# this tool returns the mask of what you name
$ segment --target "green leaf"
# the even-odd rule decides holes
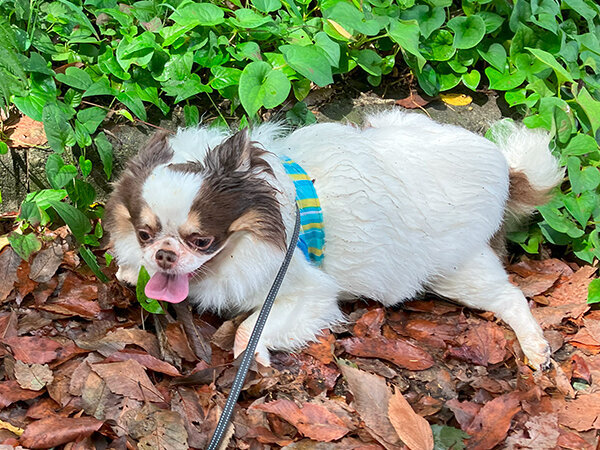
[[[133,38],[126,36],[121,40],[117,48],[115,56],[118,63],[124,71],[128,71],[131,65],[135,65],[145,67],[149,64],[153,57],[155,51],[158,47],[158,45],[155,41],[155,35],[152,33],[147,31]]]
[[[351,34],[355,34],[354,31],[369,36],[375,36],[382,29],[382,24],[378,21],[374,19],[367,19],[364,13],[351,3],[341,2],[337,2],[333,7],[325,9],[323,12],[325,18],[334,21],[345,29]]]
[[[392,40],[400,45],[403,50],[415,56],[417,59],[419,69],[423,68],[425,64],[425,59],[419,50],[420,29],[418,23],[414,20],[407,21],[394,19],[390,19],[390,23],[388,32]]]
[[[88,28],[94,35],[100,41],[100,37],[97,33],[95,29],[88,18],[83,12],[83,8],[70,2],[66,0],[57,0],[71,10],[71,13],[75,15],[78,25],[82,25]]]
[[[567,160],[567,170],[572,189],[575,194],[580,194],[584,192],[593,190],[600,185],[600,172],[598,168],[592,166],[581,168],[581,161],[576,156],[570,156]]]
[[[121,102],[134,114],[139,118],[143,120],[147,120],[147,116],[145,108],[141,99],[137,95],[132,92],[125,91],[118,94],[116,98]]]
[[[95,133],[98,127],[103,121],[107,115],[107,111],[101,108],[97,107],[88,107],[90,108],[80,109],[77,114],[77,119],[83,126],[88,133],[91,134]]]
[[[597,279],[592,280],[588,287],[588,291],[587,302],[588,304],[599,303],[600,301],[600,278],[595,278]]]
[[[48,142],[53,150],[58,153],[62,153],[67,146],[72,146],[76,143],[73,130],[62,110],[54,103],[48,103],[43,108],[42,116],[45,132]]]
[[[79,210],[71,205],[63,202],[49,201],[50,204],[70,229],[75,238],[82,244],[84,241],[85,235],[91,231],[92,227],[89,219]]]
[[[506,19],[499,15],[492,12],[486,11],[482,11],[477,14],[484,20],[486,30],[486,34],[490,34],[492,33],[501,27],[505,20]]]
[[[70,66],[66,69],[64,74],[60,73],[56,75],[56,79],[61,82],[67,85],[81,90],[85,90],[90,87],[93,83],[91,77],[84,70],[77,67]]]
[[[545,205],[538,208],[538,209],[549,226],[556,231],[567,235],[572,238],[578,238],[584,235],[584,231],[575,225],[568,215],[566,215],[561,211],[555,208],[551,205]],[[541,232],[544,232],[543,227]],[[544,233],[545,237],[546,233]]]
[[[316,122],[316,118],[314,114],[308,109],[307,105],[303,102],[297,102],[290,110],[286,112],[286,118],[288,122],[292,125],[297,126],[302,126],[312,124]]]
[[[594,138],[590,136],[585,134],[579,133],[572,138],[569,142],[566,148],[562,152],[563,156],[578,156],[594,152],[594,151],[598,150],[598,144]]]
[[[594,192],[587,191],[578,196],[572,193],[563,196],[562,200],[567,210],[579,223],[585,230],[587,223],[598,204],[598,195]]]
[[[0,155],[2,155],[7,154],[9,149],[8,150],[8,146],[5,142],[1,142],[0,140]]]
[[[572,131],[571,120],[567,112],[558,106],[554,107],[554,120],[555,126],[556,136],[559,142],[563,144],[567,142],[570,138]]]
[[[198,107],[194,105],[184,105],[184,111],[185,127],[193,127],[198,125],[200,120],[200,116]]]
[[[517,70],[513,73],[505,72],[501,73],[492,67],[486,67],[485,73],[490,83],[489,86],[490,89],[505,90],[512,90],[522,85],[527,75],[522,71]]]
[[[162,85],[163,89],[167,95],[176,97],[175,100],[175,104],[203,92],[209,93],[213,91],[210,86],[203,84],[199,76],[194,73],[185,80],[183,81],[168,81]]]
[[[546,65],[552,68],[555,72],[557,76],[559,83],[563,83],[564,81],[568,81],[574,84],[574,80],[571,75],[563,66],[559,64],[555,57],[551,54],[541,49],[527,47],[525,48]]]
[[[108,179],[112,178],[111,177],[113,165],[113,149],[112,145],[108,140],[103,132],[101,132],[94,139],[94,143],[95,145],[103,165],[103,168],[107,178]]]
[[[186,26],[214,26],[224,22],[224,11],[217,6],[210,3],[185,3],[176,10],[169,18],[179,25]]]
[[[67,191],[63,189],[44,189],[39,191],[28,193],[24,201],[32,203],[42,210],[46,210],[51,206],[50,201],[59,201],[63,199],[67,196]]]
[[[239,94],[242,105],[246,111],[250,116],[254,116],[261,107],[272,108],[282,103],[287,97],[291,88],[290,80],[280,71],[273,70],[268,63],[256,61],[249,64],[245,67],[240,78],[239,89]]]
[[[141,306],[147,311],[154,314],[164,314],[164,311],[159,302],[156,300],[148,298],[145,293],[145,287],[150,279],[150,277],[147,271],[144,266],[141,266],[138,276],[138,279],[136,287],[136,293],[137,299]]]
[[[312,81],[317,85],[322,87],[333,83],[331,66],[323,50],[315,45],[304,46],[296,45],[284,45],[279,47],[284,56],[286,61],[294,70]]]
[[[434,69],[428,64],[426,64],[422,71],[417,72],[417,78],[420,86],[428,96],[435,96],[439,93],[440,89],[440,83],[437,75]]]
[[[453,45],[453,36],[449,31],[441,29],[443,30],[436,30],[423,44],[421,48],[422,55],[429,60],[440,61],[447,61],[455,54],[456,49]]]
[[[485,34],[485,21],[478,15],[475,14],[468,17],[461,16],[455,17],[448,21],[447,25],[454,33],[454,44],[457,49],[467,49],[475,47],[483,38]]]
[[[46,176],[51,186],[55,189],[60,189],[65,186],[77,176],[77,169],[73,164],[65,165],[60,155],[56,154],[50,154],[46,163]]]
[[[88,247],[82,245],[79,250],[79,254],[88,266],[100,281],[106,283],[109,281],[108,277],[102,272],[98,263],[96,257]]]
[[[433,433],[434,443],[434,450],[446,450],[450,449],[455,450],[464,450],[465,446],[462,440],[471,438],[468,434],[459,429],[449,426],[433,424],[431,427]]]
[[[314,37],[315,45],[323,50],[329,61],[332,67],[339,67],[341,53],[340,49],[340,45],[334,41],[324,32],[320,30]]]
[[[497,43],[492,43],[489,47],[487,51],[485,51],[478,49],[478,53],[480,54],[482,58],[490,64],[501,73],[506,70],[507,58],[507,54],[505,48],[501,45]]]
[[[269,16],[264,16],[250,9],[245,8],[241,8],[234,11],[235,17],[230,19],[231,23],[235,25],[236,27],[250,29],[257,28],[267,23],[272,22],[272,18]]]
[[[368,74],[375,76],[382,76],[382,58],[374,51],[370,49],[364,49],[362,50],[353,51],[352,54],[359,66],[363,68]]]
[[[83,155],[80,155],[78,160],[80,169],[84,178],[88,176],[91,172],[92,168],[92,162],[84,157]]]
[[[400,17],[404,20],[415,20],[418,22],[422,35],[427,38],[436,30],[440,28],[444,23],[446,19],[445,9],[438,7],[431,8],[426,5],[416,5],[411,8],[404,11]]]
[[[211,73],[214,75],[210,82],[211,87],[218,90],[223,89],[230,86],[238,85],[241,75],[242,71],[240,69],[222,66],[216,66],[211,68]]]
[[[591,96],[586,88],[583,86],[576,96],[577,101],[584,111],[589,121],[593,131],[595,135],[600,127],[600,102],[596,100]]]
[[[481,79],[481,75],[479,71],[475,70],[470,71],[470,72],[462,74],[461,80],[465,86],[472,90],[476,90],[479,84]]]
[[[40,250],[42,245],[34,233],[26,234],[22,234],[13,232],[8,235],[8,240],[10,244],[13,249],[23,260],[28,261],[31,254]]]
[[[259,10],[264,13],[267,13],[275,11],[281,8],[281,0],[252,0],[252,4]]]

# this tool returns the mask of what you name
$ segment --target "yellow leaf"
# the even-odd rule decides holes
[[[352,34],[351,34],[343,27],[340,24],[333,20],[329,19],[327,19],[328,23],[342,36],[347,39],[352,40],[353,38]]]
[[[472,97],[465,94],[447,93],[449,94],[440,94],[441,100],[445,103],[454,106],[466,106],[472,103],[473,100]]]
[[[16,427],[9,423],[4,421],[0,420],[0,429],[5,429],[18,436],[22,435],[24,431],[24,429]]]
[[[9,244],[8,238],[8,234],[7,234],[0,236],[0,251]]]

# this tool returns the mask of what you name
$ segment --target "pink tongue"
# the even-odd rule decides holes
[[[187,298],[189,291],[189,274],[177,275],[166,275],[158,271],[148,282],[145,287],[145,293],[149,298],[166,301],[172,303],[179,303]]]

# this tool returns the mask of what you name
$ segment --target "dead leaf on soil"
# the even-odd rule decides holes
[[[32,364],[30,363],[44,364],[53,361],[58,355],[58,351],[63,345],[50,338],[34,336],[23,336],[21,337],[11,337],[3,339],[2,342],[6,344],[10,347],[15,358],[25,363]]]
[[[339,439],[350,431],[341,419],[323,406],[311,403],[306,403],[299,407],[292,401],[284,399],[280,399],[270,402],[255,406],[255,408],[266,412],[272,413],[282,418],[297,428],[302,435],[321,442],[328,442]]]
[[[430,101],[422,98],[415,90],[411,90],[409,96],[405,98],[401,99],[395,101],[395,104],[407,109],[415,109],[419,108],[420,109],[430,103]]]
[[[114,353],[104,361],[106,362],[125,361],[130,360],[135,360],[146,368],[156,372],[163,373],[172,377],[180,377],[181,373],[174,366],[155,357],[141,350],[129,349],[125,349]]]
[[[0,302],[5,300],[13,289],[14,284],[17,280],[17,270],[22,260],[13,250],[11,247],[7,247],[0,252]]]
[[[429,423],[422,417],[415,413],[400,391],[396,391],[391,397],[388,404],[389,419],[401,440],[405,444],[412,450],[432,450],[434,446],[433,434]]]
[[[130,398],[142,401],[159,402],[163,402],[164,398],[149,379],[142,365],[133,360],[128,360],[123,362],[105,363],[97,363],[91,365],[92,370],[98,374],[106,383],[107,386],[113,393],[123,395]]]
[[[341,362],[339,367],[348,384],[348,386],[354,397],[354,407],[364,422],[371,435],[387,449],[399,449],[401,444],[400,438],[396,432],[394,427],[390,421],[388,407],[392,394],[386,383],[384,378],[355,368]]]
[[[9,137],[9,145],[12,147],[17,147],[28,148],[41,146],[47,143],[47,139],[44,130],[43,123],[36,121],[25,115],[21,115],[18,122],[15,126],[8,129]]]
[[[77,339],[76,342],[79,347],[89,350],[95,350],[105,356],[109,356],[117,351],[123,350],[126,345],[134,344],[142,348],[155,357],[160,357],[160,352],[156,336],[146,331],[136,328],[120,328],[110,332],[100,339],[95,338],[85,339]]]
[[[484,322],[479,322],[470,326],[466,333],[458,338],[459,347],[450,347],[447,354],[462,360],[485,366],[489,364],[496,364],[503,361],[506,356],[506,341],[503,330],[497,325],[491,322],[486,321]]]
[[[0,381],[0,409],[4,408],[17,401],[28,400],[41,396],[42,392],[23,389],[19,386],[18,382],[13,380],[7,381]]]
[[[29,275],[32,280],[38,282],[38,283],[47,282],[53,277],[62,262],[64,253],[61,245],[55,241],[50,245],[36,254],[32,261]]]
[[[600,393],[594,393],[592,394],[581,394],[574,400],[568,401],[560,405],[559,414],[559,420],[560,424],[578,431],[586,431],[592,429],[600,429]]]
[[[555,306],[571,304],[586,304],[588,293],[588,287],[593,279],[592,276],[597,270],[597,268],[592,266],[583,266],[564,281],[559,283],[548,295],[550,304],[550,306]]]
[[[103,422],[90,417],[69,418],[56,416],[35,421],[28,425],[20,439],[20,442],[23,446],[31,448],[50,448],[86,437],[99,430]]]
[[[49,368],[47,364],[33,364],[29,365],[17,360],[15,363],[14,371],[15,377],[21,388],[36,391],[42,390],[45,386],[53,381],[53,373]]]
[[[325,330],[318,338],[317,342],[313,342],[302,351],[312,356],[323,364],[328,364],[332,362],[334,358],[333,352],[335,341],[335,337],[329,330]]]
[[[434,360],[432,356],[424,350],[416,346],[403,338],[390,339],[382,337],[372,338],[348,338],[338,341],[348,353],[355,356],[377,358],[384,359],[404,368],[411,370],[423,370],[433,366]]]
[[[523,431],[514,434],[508,437],[504,444],[508,448],[513,448],[534,450],[545,449],[555,449],[560,435],[558,423],[558,415],[554,413],[552,414],[543,414],[532,417],[525,423],[525,428],[528,432]]]
[[[141,450],[167,449],[172,450],[188,450],[188,436],[182,418],[177,412],[165,410],[155,410],[147,416],[143,422],[143,425],[139,428],[144,430],[144,434],[140,437],[137,448]]]

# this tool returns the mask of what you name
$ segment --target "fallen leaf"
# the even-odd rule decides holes
[[[284,399],[281,399],[255,406],[254,408],[267,412],[273,413],[282,418],[297,428],[302,435],[321,442],[329,442],[339,439],[351,430],[345,426],[341,419],[321,405],[310,403],[306,403],[299,407],[292,401]]]
[[[544,449],[552,449],[556,448],[560,434],[559,430],[557,414],[542,414],[533,417],[525,422],[525,427],[527,434],[523,431],[510,436],[505,440],[504,445],[508,448],[514,448],[535,450]]]
[[[376,308],[365,313],[357,320],[353,328],[354,335],[357,337],[376,337],[381,336],[381,328],[385,320],[385,313],[383,308]]]
[[[328,364],[332,362],[334,358],[333,352],[335,341],[335,337],[329,330],[325,330],[323,334],[319,336],[317,341],[309,344],[302,352],[306,353],[310,355],[319,361],[324,364]]]
[[[146,331],[135,328],[120,328],[110,332],[100,339],[77,339],[76,344],[80,347],[89,350],[95,350],[105,356],[109,356],[117,351],[123,350],[126,345],[134,344],[142,348],[153,356],[157,357],[161,356],[156,336]]]
[[[469,327],[466,333],[458,338],[459,347],[449,347],[448,354],[459,359],[471,362],[475,364],[486,366],[489,364],[496,364],[503,361],[506,356],[506,341],[503,330],[497,325],[490,322],[486,321],[477,323]]]
[[[571,359],[572,365],[572,372],[571,379],[578,381],[582,381],[588,384],[592,384],[592,379],[590,369],[587,363],[583,357],[578,354],[574,354]]]
[[[411,406],[400,392],[396,391],[391,397],[388,404],[389,419],[401,440],[405,444],[412,450],[431,450],[435,447],[431,428],[427,420],[415,413]]]
[[[4,408],[10,405],[15,402],[19,401],[28,400],[35,398],[41,395],[42,392],[23,389],[19,386],[18,382],[13,380],[7,381],[0,381],[0,408]]]
[[[440,348],[446,348],[446,342],[454,341],[463,330],[457,323],[439,323],[439,321],[432,321],[418,318],[407,321],[402,328],[392,325],[394,330],[415,340]]]
[[[4,429],[18,436],[22,435],[24,431],[24,429],[15,426],[7,422],[0,420],[0,429]]]
[[[177,412],[165,410],[156,410],[148,416],[152,419],[147,422],[151,427],[146,428],[147,433],[140,438],[137,447],[138,449],[143,450],[165,449],[172,450],[188,450],[189,448],[187,440],[188,436],[181,417]]]
[[[552,287],[560,277],[560,273],[534,273],[525,277],[517,276],[513,276],[511,279],[520,289],[527,298],[532,298],[548,291]]]
[[[61,245],[55,241],[49,246],[36,254],[31,264],[29,276],[34,281],[39,282],[37,283],[48,282],[52,278],[62,261],[64,253]]]
[[[600,393],[580,394],[576,399],[565,402],[560,408],[558,412],[559,423],[577,431],[586,431],[592,429],[600,429]]]
[[[468,433],[471,437],[468,442],[468,449],[491,449],[504,440],[511,424],[512,418],[521,410],[520,401],[522,393],[518,392],[512,392],[500,396],[486,403],[478,412],[471,423],[463,430]]]
[[[151,355],[143,351],[132,349],[126,349],[114,353],[104,361],[106,362],[125,361],[132,359],[136,361],[146,368],[156,372],[163,373],[172,377],[180,377],[181,373],[175,367],[168,363],[158,359]]]
[[[401,442],[389,418],[388,406],[392,396],[391,392],[386,383],[384,378],[355,368],[340,361],[338,364],[341,371],[348,384],[348,386],[354,397],[354,407],[364,422],[370,434],[388,450],[400,448]]]
[[[425,99],[418,94],[416,90],[411,90],[409,96],[405,97],[406,98],[396,100],[395,104],[407,109],[415,109],[419,108],[420,109],[428,104],[430,101]]]
[[[592,445],[576,433],[567,431],[563,429],[560,431],[560,435],[557,441],[557,445],[562,449],[577,450],[592,450],[596,449],[596,445]]]
[[[85,413],[99,420],[105,420],[110,409],[117,407],[122,401],[122,397],[112,392],[108,386],[105,380],[94,372],[90,370],[87,375],[81,388],[81,401],[83,409]],[[72,378],[69,386],[73,386],[73,381],[79,381]]]
[[[103,422],[90,417],[81,417],[77,418],[59,417],[56,416],[35,421],[28,425],[20,439],[20,442],[23,446],[31,448],[47,448],[54,447],[89,436],[96,431],[102,426]]]
[[[565,280],[559,283],[549,294],[550,306],[557,306],[571,304],[586,304],[588,293],[588,287],[593,279],[592,276],[597,270],[597,268],[590,265],[586,266],[583,266]]]
[[[58,355],[58,350],[62,347],[61,344],[50,338],[34,336],[25,336],[21,337],[11,337],[1,340],[10,347],[15,358],[25,363],[32,364],[30,363],[44,364],[53,361]]]
[[[168,324],[165,331],[169,345],[178,356],[188,361],[195,361],[198,359],[192,349],[189,342],[186,334],[181,323],[177,322]]]
[[[433,357],[424,350],[402,338],[392,339],[381,337],[375,338],[348,338],[338,341],[348,353],[355,356],[377,358],[384,359],[404,368],[411,370],[423,370],[433,366],[434,362]]]
[[[465,94],[455,93],[440,93],[440,98],[443,102],[449,105],[456,106],[466,106],[472,103],[473,100],[471,96]]]
[[[8,129],[9,139],[10,139],[9,143],[11,147],[15,147],[28,148],[41,146],[47,143],[47,139],[44,130],[43,122],[36,121],[25,115],[21,115],[16,125]]]
[[[21,388],[36,391],[42,390],[45,386],[53,381],[53,374],[47,364],[33,364],[29,365],[17,360],[15,363],[14,371],[15,377]]]
[[[106,383],[111,392],[142,401],[163,402],[164,398],[149,379],[142,365],[134,360],[126,360],[128,361],[109,363],[97,363],[91,365],[92,370],[98,374]]]
[[[532,308],[531,312],[542,328],[545,329],[555,327],[561,324],[564,319],[577,319],[590,309],[590,306],[586,302],[577,304],[573,303],[556,306],[548,306]]]
[[[468,401],[462,401],[462,402],[457,399],[451,399],[446,402],[446,406],[453,412],[457,421],[463,430],[467,429],[481,409],[482,405],[478,404]]]
[[[4,301],[13,289],[14,284],[17,280],[17,270],[22,260],[12,249],[11,247],[7,247],[0,252],[0,301]]]
[[[207,432],[203,432],[202,426],[212,426],[211,422],[206,420],[199,401],[198,395],[194,389],[185,387],[179,386],[173,395],[171,406],[172,410],[178,413],[183,419],[185,428],[187,429],[188,442],[191,447],[200,448],[205,448],[210,437]]]

